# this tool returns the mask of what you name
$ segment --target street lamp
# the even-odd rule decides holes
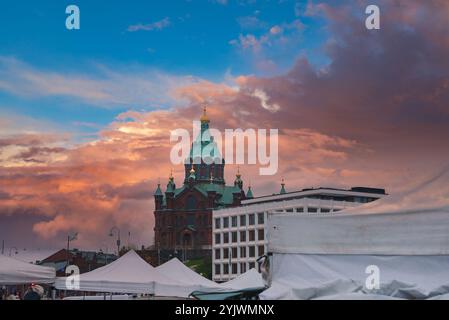
[[[68,267],[70,260],[69,262],[70,242],[76,240],[77,240],[78,233],[76,231],[75,233],[71,235],[69,234],[67,237],[67,250],[66,255],[67,265]]]
[[[120,247],[121,243],[120,234],[120,229],[118,227],[114,226],[115,227],[112,227],[110,231],[109,236],[112,237],[114,236],[114,231],[118,232],[117,233],[117,242],[116,240],[117,248],[117,256],[120,256]]]
[[[12,250],[15,249],[15,255],[19,254],[18,253],[18,249],[15,247],[11,247],[9,251],[9,255],[11,258],[12,252]]]
[[[106,266],[108,263],[108,247],[106,243],[104,242],[102,242],[102,246],[100,248],[100,252],[103,253],[103,254],[105,258]],[[105,251],[103,251],[103,246],[105,249]]]

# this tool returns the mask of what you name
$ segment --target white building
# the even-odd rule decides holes
[[[281,213],[316,214],[334,214],[343,209],[353,207],[379,199],[385,195],[385,190],[361,187],[356,187],[349,190],[327,188],[307,189],[300,191],[286,193],[283,185],[280,194],[255,198],[242,201],[242,206],[217,210],[213,210],[213,281],[226,281],[234,278],[252,268],[256,267],[256,260],[267,252],[267,232],[265,225],[268,213]]]

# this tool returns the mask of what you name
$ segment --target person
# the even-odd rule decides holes
[[[32,284],[30,288],[28,289],[23,298],[23,300],[41,300],[44,294],[44,288],[38,285]]]
[[[11,294],[6,297],[6,300],[20,300],[19,297],[14,294],[11,293]]]

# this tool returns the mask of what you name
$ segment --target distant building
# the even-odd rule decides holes
[[[212,209],[240,206],[242,200],[248,199],[243,189],[243,183],[240,173],[237,174],[233,185],[227,186],[224,179],[225,162],[221,156],[216,143],[211,136],[210,141],[202,141],[201,137],[209,134],[209,120],[205,109],[201,119],[201,133],[192,144],[188,161],[184,164],[185,174],[183,184],[178,188],[175,183],[174,178],[171,173],[164,193],[159,184],[154,194],[155,204],[154,214],[155,218],[155,248],[158,258],[158,262],[162,263],[176,256],[182,260],[211,257],[212,241]],[[211,165],[203,161],[205,148],[210,151],[210,156],[214,161]],[[191,164],[195,162],[202,162],[197,164]]]
[[[76,249],[70,250],[68,253],[66,249],[62,249],[44,259],[39,263],[40,265],[52,267],[56,269],[57,276],[65,276],[65,270],[68,265],[75,265],[79,268],[81,273],[88,272],[108,264],[117,259],[117,256],[113,254],[108,254],[101,252],[84,251],[80,251]]]
[[[385,190],[365,187],[355,187],[348,190],[328,188],[309,189],[293,192],[286,192],[284,182],[282,182],[280,193],[273,195],[244,200],[239,207],[213,210],[213,281],[226,281],[239,275],[256,266],[256,259],[265,254],[267,249],[267,230],[265,226],[268,213],[325,214],[335,214],[344,209],[358,206],[362,204],[374,201],[386,195]]]

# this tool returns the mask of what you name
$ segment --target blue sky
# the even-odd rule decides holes
[[[147,110],[171,107],[182,102],[172,99],[166,87],[189,81],[189,77],[220,83],[235,76],[244,75],[271,76],[288,71],[298,57],[306,55],[317,66],[325,64],[327,60],[321,49],[327,38],[325,22],[316,17],[305,16],[306,1],[214,1],[210,0],[172,1],[94,1],[90,0],[64,1],[45,0],[41,1],[17,1],[2,7],[0,14],[0,58],[0,73],[10,88],[0,87],[0,113],[16,113],[23,116],[46,120],[68,129],[94,133],[109,123],[121,112],[128,110]],[[67,93],[65,88],[55,93],[51,88],[53,82],[60,83],[75,79],[83,82],[87,79],[91,81],[94,88],[99,80],[101,88],[108,87],[115,100],[84,96],[78,92]],[[69,31],[65,28],[65,7],[70,4],[78,5],[81,12],[81,30]],[[133,82],[143,80],[153,83],[135,89]],[[138,98],[144,90],[152,99]],[[36,83],[43,84],[42,77],[49,83],[41,88]],[[122,88],[118,88],[123,77],[127,78]],[[72,87],[78,83],[68,81],[67,85]],[[35,82],[29,80],[30,72],[35,78]],[[117,91],[123,90],[119,98],[115,97]]]

